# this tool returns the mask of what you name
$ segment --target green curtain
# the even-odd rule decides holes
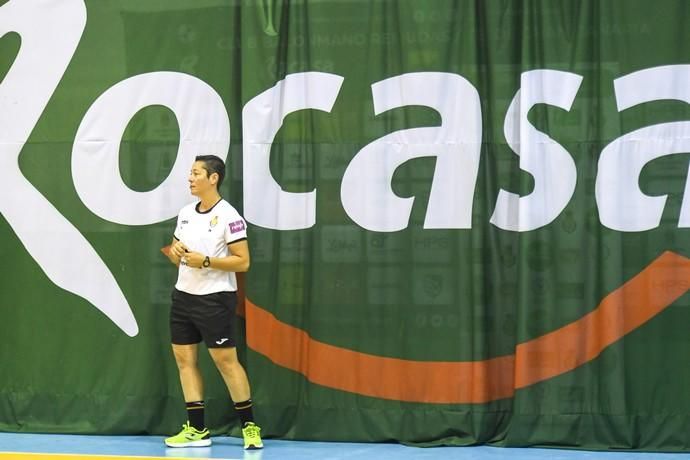
[[[267,437],[314,440],[395,441],[417,445],[561,446],[584,449],[690,450],[690,350],[689,245],[682,215],[690,148],[647,161],[634,182],[646,196],[667,196],[659,222],[649,228],[615,228],[602,206],[609,184],[603,174],[602,151],[622,136],[662,124],[675,125],[653,147],[663,152],[690,139],[690,106],[679,98],[660,97],[622,109],[616,80],[640,71],[674,65],[674,79],[657,79],[659,91],[690,86],[682,77],[690,57],[689,5],[683,1],[531,1],[207,0],[85,1],[85,30],[20,153],[19,170],[44,199],[82,234],[114,278],[136,320],[138,332],[131,337],[88,300],[59,286],[28,248],[12,218],[1,219],[0,430],[75,433],[173,433],[184,418],[184,406],[169,342],[167,315],[176,272],[160,252],[173,234],[174,216],[143,224],[120,222],[94,210],[77,189],[82,171],[73,164],[79,129],[94,101],[121,81],[153,72],[172,72],[200,79],[219,95],[230,122],[227,179],[220,192],[248,218],[252,266],[245,279],[247,325],[240,328],[241,356],[250,376],[258,421]],[[251,122],[242,112],[258,96],[291,77],[311,71],[343,78],[331,110],[297,110],[286,115],[270,146],[269,172],[282,191],[299,197],[315,191],[315,224],[281,230],[252,220],[251,206],[271,206],[244,195],[248,146],[272,141],[244,138]],[[544,178],[529,173],[515,153],[505,134],[510,103],[527,94],[527,76],[541,70],[578,80],[570,108],[537,101],[515,125],[525,137],[528,125],[545,136],[535,143],[559,144],[572,161],[573,194],[548,223],[524,231],[507,230],[491,222],[502,190],[525,198],[540,187]],[[417,93],[434,92],[433,75],[444,75],[476,91],[479,141],[476,180],[469,195],[454,178],[447,185],[458,194],[434,198],[443,148],[473,149],[463,138],[468,128],[417,102],[381,111],[372,91],[381,81],[414,74],[429,84]],[[161,102],[132,113],[116,149],[120,180],[130,189],[160,199],[154,189],[168,178],[185,139],[182,116]],[[345,176],[356,158],[377,141],[391,152],[409,148],[413,157],[391,170],[390,194],[413,199],[404,229],[371,230],[344,205]],[[231,402],[206,353],[201,351],[209,424],[214,433],[238,432]],[[0,2],[0,24],[12,31],[0,38],[0,76],[9,75],[28,42],[22,34],[45,38],[41,31],[13,31],[12,1]],[[64,239],[29,206],[21,211],[29,228],[64,254],[66,268],[89,271],[60,244]],[[453,209],[464,199],[470,203],[470,225],[426,226],[435,199]],[[443,106],[464,115],[473,111],[472,101],[443,85]],[[447,135],[419,147],[414,132],[380,141],[392,133],[443,126]],[[651,152],[635,135],[623,144],[623,161]],[[204,127],[215,121],[203,108],[189,113]],[[18,140],[0,129],[2,156]],[[374,195],[363,194],[374,214],[387,212]],[[19,109],[0,99],[1,110],[19,110],[28,98],[17,94]],[[279,91],[267,113],[278,110],[287,96]],[[46,56],[38,75],[56,64]],[[39,77],[25,78],[27,95]],[[635,173],[621,162],[620,177]],[[655,91],[642,86],[630,96]],[[650,210],[624,208],[627,215]],[[170,205],[142,200],[141,206]]]

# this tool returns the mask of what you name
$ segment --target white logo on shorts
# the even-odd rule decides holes
[[[226,341],[230,339],[227,338],[223,338],[221,339],[217,341],[216,340],[216,344],[217,344],[221,345],[222,344]]]

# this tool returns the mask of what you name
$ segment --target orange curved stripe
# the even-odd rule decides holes
[[[406,360],[372,355],[330,345],[310,338],[306,332],[282,322],[269,312],[255,305],[247,297],[245,304],[247,319],[247,343],[249,347],[267,357],[276,364],[301,373],[311,382],[337,389],[379,398],[419,402],[438,403],[463,401],[482,402],[513,396],[513,356],[500,357],[482,361],[460,362],[439,362]]]
[[[246,299],[245,304],[247,319],[247,342],[249,347],[281,366],[298,372],[315,384],[368,396],[401,401],[431,403],[481,403],[511,397],[516,390],[570,371],[594,359],[607,347],[660,313],[690,288],[690,259],[668,251],[660,256],[633,278],[605,297],[596,309],[572,323],[542,336],[517,345],[515,354],[478,361],[458,362],[418,361],[377,356],[331,345],[312,339],[305,331],[282,322],[269,312]]]
[[[669,306],[678,298],[690,289],[690,259],[667,250],[633,278],[604,298],[596,309],[576,321],[533,340],[516,345],[516,373],[515,388],[523,388],[538,382],[549,379],[574,369],[594,359],[607,347],[641,326]]]

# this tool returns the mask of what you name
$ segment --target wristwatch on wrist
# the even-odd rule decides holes
[[[210,260],[209,256],[206,256],[203,261],[202,265],[205,269],[206,268],[210,266]]]

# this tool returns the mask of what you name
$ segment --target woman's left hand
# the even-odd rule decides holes
[[[184,264],[192,268],[202,268],[202,264],[206,256],[198,252],[194,252],[190,251],[191,252],[186,252],[183,256],[181,260]]]

